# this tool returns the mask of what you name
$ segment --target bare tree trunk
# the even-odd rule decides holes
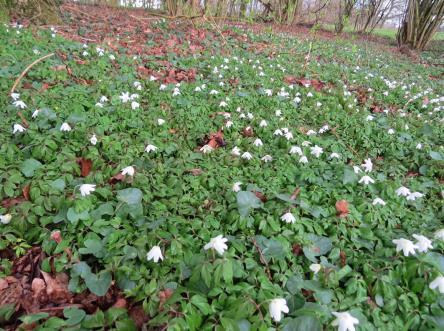
[[[409,0],[403,21],[398,31],[397,39],[399,47],[406,46],[423,51],[444,19],[444,0]]]

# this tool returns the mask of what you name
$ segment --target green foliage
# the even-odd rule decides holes
[[[146,329],[193,330],[267,330],[277,325],[282,330],[330,330],[334,311],[348,311],[359,320],[359,330],[423,330],[442,329],[444,306],[441,293],[428,287],[431,281],[444,272],[444,242],[434,238],[432,250],[407,257],[397,254],[392,240],[419,234],[432,238],[442,226],[443,156],[442,101],[434,101],[443,95],[442,68],[409,63],[381,50],[344,41],[302,40],[283,35],[246,34],[252,44],[234,36],[246,33],[232,27],[224,48],[217,39],[203,38],[204,53],[181,57],[175,54],[128,56],[126,49],[97,51],[95,44],[84,47],[43,30],[32,31],[1,26],[0,79],[2,114],[0,131],[0,215],[12,214],[9,224],[0,224],[0,251],[10,246],[19,256],[32,246],[41,245],[46,255],[41,267],[48,271],[53,267],[70,275],[69,289],[75,294],[87,290],[99,296],[105,295],[113,283],[133,302],[141,303],[150,319]],[[37,314],[20,317],[24,325],[34,324],[41,329],[136,329],[125,310],[116,308],[89,314],[79,308],[66,308],[59,317]],[[160,90],[160,82],[138,76],[137,67],[147,66],[155,72],[165,70],[161,61],[168,61],[173,68],[198,69],[195,81],[181,83],[178,95],[173,97],[174,83]],[[27,107],[21,111],[30,125],[24,133],[12,134],[13,125],[22,123],[8,93],[15,78],[35,59],[56,50],[66,55],[66,60],[55,56],[31,68],[18,90]],[[279,324],[272,322],[267,305],[275,298],[285,298],[289,309]],[[225,145],[206,154],[198,152],[210,134],[223,128]],[[326,82],[322,89],[285,83],[286,76]],[[203,247],[220,234],[227,240],[224,254]],[[364,185],[360,181],[364,175],[362,165],[370,157],[374,169],[368,174],[376,183]],[[412,201],[395,193],[401,185],[425,195]],[[119,98],[125,92],[138,95],[139,108],[133,109]],[[164,259],[156,263],[146,257],[153,246],[160,246]],[[235,146],[254,155],[251,161],[231,155]],[[78,188],[83,184],[96,184],[95,191],[82,198]],[[339,217],[335,205],[338,200],[348,201],[348,212]],[[1,306],[0,321],[11,319],[14,307]],[[1,259],[0,276],[12,273],[11,262]],[[92,160],[91,170],[82,175],[78,159]],[[291,146],[299,146],[309,163],[301,163],[299,154],[289,154]],[[132,165],[136,171],[134,176],[117,176],[123,168]],[[160,32],[178,36],[180,31],[167,30],[167,24],[158,23]],[[52,230],[61,230],[62,241],[57,243],[49,237]],[[273,135],[275,130],[287,128],[294,138]],[[310,153],[314,145],[324,148],[319,158]],[[279,52],[261,50],[255,45],[273,45]],[[280,218],[287,213],[294,215],[295,223],[287,223]],[[228,129],[223,112],[229,112],[233,125]],[[70,132],[59,132],[65,121],[73,128]],[[372,204],[377,196],[385,201],[385,206]],[[241,181],[241,191],[233,192],[233,183]],[[243,132],[248,125],[254,130],[251,138]],[[150,143],[159,149],[149,153],[144,150]],[[274,157],[269,163],[260,160],[265,154]],[[309,266],[320,264],[320,271],[315,274]],[[23,198],[23,189],[29,185],[29,197]],[[328,123],[329,128],[323,134],[318,131]],[[252,145],[260,137],[263,147]],[[66,64],[71,74],[60,68]],[[96,105],[104,95],[108,100]],[[89,142],[96,134],[97,144]],[[36,119],[31,115],[40,108]],[[141,91],[133,85],[138,80]],[[310,51],[310,62],[304,59]]]

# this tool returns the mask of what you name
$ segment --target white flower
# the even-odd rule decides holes
[[[428,251],[428,249],[433,249],[432,242],[431,240],[426,237],[422,235],[413,234],[412,236],[418,241],[415,244],[417,247],[418,252],[423,253]]]
[[[285,214],[281,216],[281,220],[287,223],[295,223],[296,219],[292,213],[289,212],[285,213]]]
[[[131,105],[132,110],[134,110],[140,107],[140,104],[138,102],[134,101],[133,102],[132,100]]]
[[[268,125],[266,120],[261,120],[260,124],[258,125],[261,127],[266,127]]]
[[[72,130],[72,129],[68,123],[65,122],[61,125],[60,130],[60,131],[64,132],[68,132]]]
[[[252,115],[249,111],[247,114],[248,119],[252,120],[254,118],[253,113]]]
[[[149,81],[155,81],[159,78],[154,77],[156,76],[150,75]]]
[[[253,143],[254,146],[259,147],[263,146],[263,144],[261,140],[262,139],[257,138]]]
[[[133,83],[133,85],[136,89],[140,91],[141,89],[142,91],[142,86],[140,82],[136,81]]]
[[[248,152],[244,152],[241,157],[244,159],[249,160],[251,160],[253,156]]]
[[[156,245],[157,246],[153,246],[149,252],[147,254],[147,261],[149,261],[153,260],[154,263],[158,263],[159,259],[163,261],[164,258],[163,257],[160,247]]]
[[[307,95],[307,97],[313,97],[313,94],[310,92],[308,92]]]
[[[235,192],[239,192],[241,190],[241,186],[242,182],[235,182],[232,187],[232,191]]]
[[[272,156],[268,155],[266,155],[262,157],[261,160],[265,162],[265,163],[270,162],[273,160]]]
[[[395,244],[396,244],[396,252],[403,251],[404,256],[409,256],[409,254],[414,255],[415,255],[415,249],[417,249],[419,247],[412,242],[412,241],[402,238],[400,239],[395,239],[391,241]]]
[[[264,91],[267,96],[272,96],[272,92],[273,93],[271,89],[265,89]]]
[[[115,56],[112,54],[110,54],[109,57],[110,60],[115,60]]]
[[[353,169],[356,175],[357,174],[360,172],[362,172],[362,170],[358,167],[360,166],[353,166]]]
[[[131,94],[130,96],[130,100],[138,99],[139,97],[139,95],[135,93],[136,94]]]
[[[367,185],[371,183],[373,184],[375,181],[370,177],[366,175],[362,177],[359,181],[359,183],[364,183],[364,185]]]
[[[370,121],[374,120],[374,116],[370,115],[369,114],[366,118],[366,121]]]
[[[419,143],[416,145],[416,149],[421,150],[423,146],[421,145],[423,144]]]
[[[219,107],[227,107],[228,105],[225,101],[221,101],[219,105]]]
[[[316,135],[316,131],[310,129],[310,130],[307,131],[306,135],[311,136],[312,135]]]
[[[109,101],[107,100],[109,99],[105,96],[101,96],[100,100],[98,100],[102,103]]]
[[[223,237],[223,235],[219,235],[216,237],[211,239],[209,243],[208,243],[204,246],[204,250],[213,249],[220,255],[223,255],[224,251],[227,250],[228,246],[227,248],[226,241],[227,243],[228,239]]]
[[[297,154],[301,156],[303,155],[302,149],[298,146],[292,146],[290,149],[289,153],[292,154]]]
[[[282,298],[276,298],[270,301],[269,310],[271,316],[274,321],[278,322],[280,321],[282,317],[282,313],[288,313],[289,309],[287,305],[286,300]]]
[[[319,133],[322,133],[320,134],[324,133],[329,130],[329,125],[325,125],[321,127],[319,131]]]
[[[226,128],[230,128],[233,124],[233,122],[229,120],[229,122],[228,120],[225,124]]]
[[[418,192],[413,192],[409,194],[406,199],[409,201],[414,201],[418,198],[420,198],[424,196],[422,193]]]
[[[25,103],[24,102],[20,100],[17,100],[13,102],[13,105],[18,108],[23,109],[25,109],[27,107]]]
[[[407,188],[403,186],[400,187],[395,191],[397,195],[398,196],[407,196],[411,194],[410,190]]]
[[[386,202],[380,198],[378,197],[374,199],[372,203],[372,205],[380,205],[385,206],[386,204]]]
[[[303,147],[307,147],[307,146],[311,145],[311,142],[307,141],[303,141],[302,144]]]
[[[283,134],[281,130],[280,129],[276,129],[278,130],[275,130],[273,134],[276,136],[282,136]]]
[[[159,126],[164,124],[165,122],[165,120],[160,118],[157,120],[157,122]]]
[[[311,155],[315,155],[318,158],[323,152],[323,148],[320,147],[316,145],[313,147],[311,147]]]
[[[444,229],[443,229],[436,231],[434,237],[436,239],[444,241]]]
[[[330,154],[329,158],[332,159],[336,158],[339,159],[340,157],[340,155],[338,153],[334,152]]]
[[[92,145],[96,145],[98,141],[98,140],[95,134],[92,134],[94,135],[90,138],[90,142]]]
[[[131,98],[129,92],[126,92],[122,93],[119,97],[119,99],[123,102],[121,103],[126,103],[131,100]]]
[[[332,323],[333,326],[338,326],[338,331],[355,331],[355,325],[359,324],[359,320],[351,315],[349,312],[332,312],[333,315],[337,317]]]
[[[87,51],[83,51],[82,55],[86,57],[90,55],[89,54]]]
[[[200,151],[204,153],[204,154],[209,153],[213,150],[213,149],[214,148],[209,145],[205,145],[201,147],[200,150]]]
[[[392,135],[393,134],[395,133],[394,128],[393,130],[392,128],[388,130],[388,134]]]
[[[314,272],[314,274],[316,274],[321,270],[322,266],[319,264],[311,264],[309,267],[310,270]]]
[[[443,276],[439,276],[433,280],[429,285],[429,288],[433,290],[437,288],[441,294],[444,294],[444,278]]]
[[[96,185],[92,184],[83,184],[80,186],[80,190],[81,196],[85,196],[90,195],[93,191],[94,193],[95,189]]]
[[[154,152],[159,148],[151,144],[150,144],[146,146],[145,151],[146,152],[151,153],[149,152]]]
[[[41,110],[40,109],[36,109],[32,114],[32,118],[36,118]]]
[[[121,172],[123,176],[124,175],[134,176],[135,170],[136,169],[132,166],[128,166],[128,167],[123,168]]]
[[[11,219],[12,219],[12,215],[10,214],[6,214],[4,215],[0,215],[0,223],[5,224],[5,225],[9,223],[10,223]]]
[[[371,172],[373,168],[373,164],[370,158],[364,160],[364,164],[360,165],[364,168],[365,172]]]
[[[161,90],[161,91],[166,89],[168,87],[164,84],[162,84],[159,86],[159,90]]]
[[[208,93],[211,95],[215,95],[219,93],[218,91],[213,89],[214,90],[212,90]]]
[[[236,146],[231,150],[231,154],[234,156],[240,156],[241,150]]]
[[[285,135],[284,135],[287,140],[289,140],[293,139],[293,134],[290,132],[286,132]]]
[[[19,99],[20,98],[20,94],[18,93],[11,93],[11,95],[10,95],[13,100],[15,101]]]
[[[180,95],[181,93],[179,89],[180,88],[175,87],[172,94],[174,96]]]
[[[103,104],[99,102],[98,102],[94,105],[99,108],[103,108]]]
[[[275,116],[280,117],[282,115],[282,111],[280,110],[276,110],[275,112]]]
[[[299,160],[299,163],[308,163],[308,160],[306,156],[302,156]]]
[[[301,98],[299,97],[295,97],[293,100],[293,102],[298,103],[300,103],[301,102]]]
[[[26,131],[26,128],[19,124],[14,124],[13,129],[13,134],[16,134],[17,132],[22,133]]]

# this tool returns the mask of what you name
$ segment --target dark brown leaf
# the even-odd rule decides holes
[[[92,160],[81,157],[77,159],[77,163],[80,165],[81,169],[81,176],[83,177],[87,177],[91,171],[92,165]]]

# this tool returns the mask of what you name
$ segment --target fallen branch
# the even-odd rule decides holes
[[[38,63],[54,55],[54,53],[50,53],[50,54],[44,56],[36,60],[27,67],[25,69],[15,81],[10,91],[10,95],[11,94],[14,92],[20,81],[33,66]]]
[[[22,122],[24,127],[27,128],[29,127],[29,125],[26,119],[20,111],[19,110],[18,115],[20,118]]]

